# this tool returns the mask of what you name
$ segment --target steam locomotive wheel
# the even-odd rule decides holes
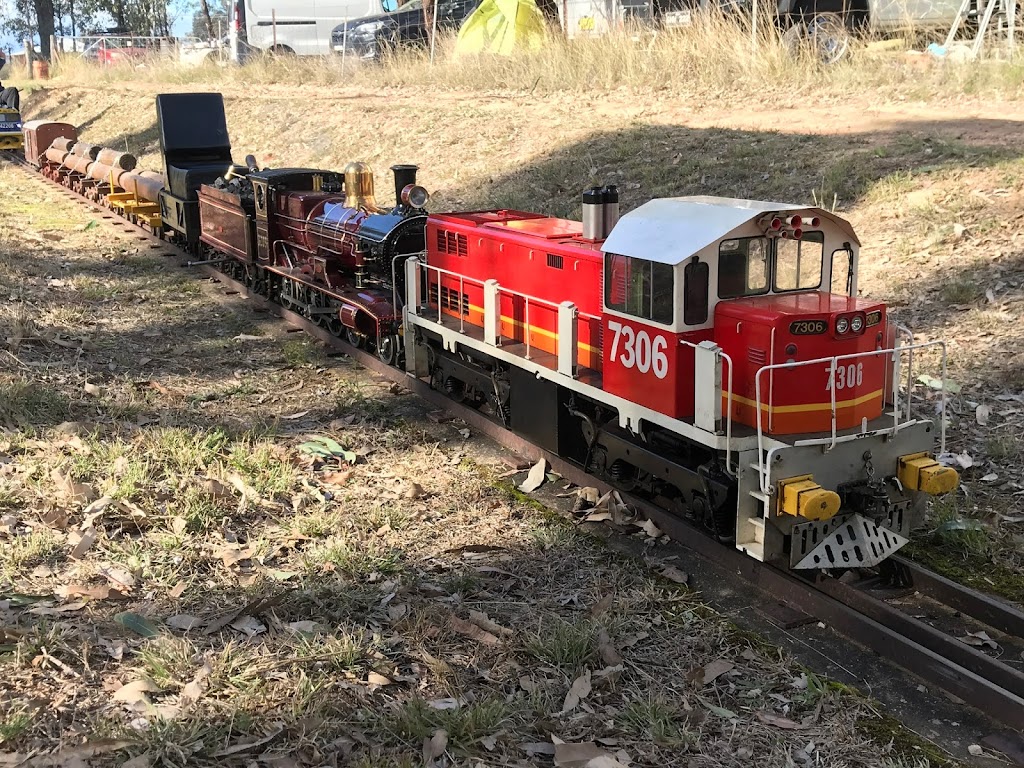
[[[357,348],[362,348],[365,344],[366,338],[355,330],[350,328],[346,328],[346,339],[348,343]]]
[[[394,365],[396,361],[397,355],[400,345],[398,337],[394,335],[386,335],[379,339],[377,345],[377,355],[386,365]]]

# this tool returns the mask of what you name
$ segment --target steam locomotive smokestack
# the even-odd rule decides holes
[[[416,183],[416,177],[419,166],[407,164],[398,164],[391,167],[394,177],[396,206],[402,206],[402,191],[407,186]]]

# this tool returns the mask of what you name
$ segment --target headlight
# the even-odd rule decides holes
[[[850,323],[850,327],[853,332],[858,333],[863,329],[864,325],[864,321],[862,317],[858,315],[853,317]]]
[[[425,205],[429,198],[427,190],[421,186],[410,184],[403,188],[401,195],[401,201],[406,205],[415,208],[421,208]]]
[[[849,320],[845,317],[840,317],[836,323],[836,330],[838,334],[844,334],[848,331],[849,327]]]
[[[349,30],[349,35],[368,36],[373,35],[384,26],[384,21],[375,21],[362,24]]]

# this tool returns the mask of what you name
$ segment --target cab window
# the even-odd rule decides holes
[[[767,293],[768,289],[768,260],[769,246],[767,238],[761,237],[728,239],[721,242],[719,250],[718,281],[718,297],[724,299]]]
[[[851,286],[853,251],[848,248],[834,250],[832,257],[831,280],[831,293],[839,295],[850,295],[852,284]]]
[[[775,259],[774,290],[780,292],[819,288],[822,279],[824,239],[822,232],[806,232],[800,240],[780,239],[775,240],[776,255]]]
[[[684,322],[688,325],[698,325],[707,322],[709,306],[708,295],[709,285],[709,268],[707,263],[699,261],[695,256],[684,268]]]
[[[672,265],[662,264],[646,260],[608,253],[605,257],[605,302],[608,309],[666,325],[673,324],[674,271]]]

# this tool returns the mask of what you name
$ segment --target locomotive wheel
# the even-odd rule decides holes
[[[346,328],[346,339],[348,343],[357,348],[362,348],[365,343],[365,337],[360,334],[352,328]]]
[[[691,513],[695,521],[702,525],[709,530],[718,533],[715,529],[715,521],[712,508],[703,495],[695,494],[691,503]]]
[[[394,365],[396,361],[400,343],[397,336],[393,335],[386,335],[379,339],[377,345],[377,355],[386,365]]]

